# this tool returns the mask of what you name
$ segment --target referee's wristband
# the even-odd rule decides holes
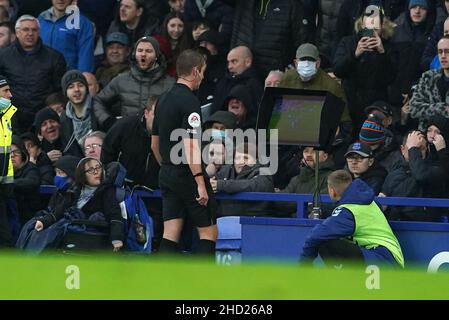
[[[192,176],[195,178],[199,176],[204,176],[203,172],[200,172],[194,175]]]

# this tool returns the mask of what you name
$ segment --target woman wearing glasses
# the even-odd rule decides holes
[[[86,215],[86,219],[92,219],[91,216],[95,214],[97,218],[104,219],[109,225],[109,230],[111,245],[114,251],[118,251],[123,247],[124,235],[124,226],[119,203],[116,198],[116,187],[105,180],[105,173],[102,163],[97,159],[86,157],[79,162],[75,172],[75,186],[68,192],[70,199],[66,204],[51,213],[39,218],[35,226],[36,231],[40,231],[48,227],[65,216],[63,215],[70,207],[74,207],[80,210]]]

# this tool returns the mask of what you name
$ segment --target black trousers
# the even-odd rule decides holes
[[[352,261],[357,262],[364,261],[364,257],[360,247],[351,242],[347,240],[339,240],[331,240],[324,243],[320,245],[319,249],[319,253],[324,262],[326,262],[326,260],[334,262],[345,262]]]
[[[14,244],[11,243],[12,240],[12,236],[9,223],[8,216],[7,206],[6,202],[8,197],[9,197],[13,190],[13,184],[0,184],[0,248],[5,247],[10,247]]]

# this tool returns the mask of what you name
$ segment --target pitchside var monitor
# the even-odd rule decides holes
[[[265,91],[259,111],[257,125],[258,129],[278,129],[279,145],[292,145],[311,146],[325,148],[332,142],[344,107],[344,102],[340,99],[327,91],[321,91],[267,87]]]

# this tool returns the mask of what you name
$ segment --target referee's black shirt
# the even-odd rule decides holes
[[[175,141],[170,141],[170,136],[173,131],[177,129],[184,129],[189,138],[198,138],[201,131],[201,116],[200,102],[197,98],[187,86],[183,84],[176,83],[171,90],[161,96],[156,107],[152,133],[155,136],[159,136],[159,148],[163,165],[175,165],[170,158],[171,149],[183,139],[180,137]],[[184,160],[182,165],[188,168],[188,164]]]

